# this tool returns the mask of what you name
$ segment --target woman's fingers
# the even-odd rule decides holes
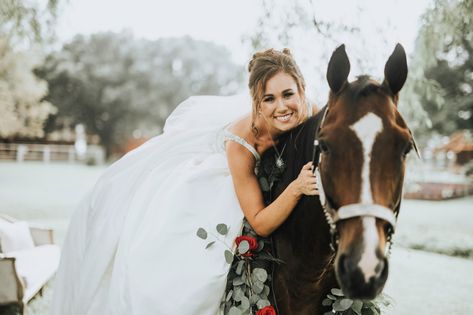
[[[306,163],[303,167],[302,170],[311,170],[312,168],[312,162],[310,162]]]

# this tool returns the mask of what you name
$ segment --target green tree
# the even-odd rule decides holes
[[[161,129],[166,118],[176,105],[191,95],[202,94],[231,94],[241,88],[242,70],[232,63],[229,52],[225,49],[210,43],[189,38],[160,39],[156,41],[138,40],[129,34],[101,33],[89,37],[77,36],[60,50],[48,56],[44,65],[38,70],[38,74],[48,81],[50,89],[47,99],[58,107],[58,113],[48,121],[47,131],[51,131],[65,123],[70,124],[85,123],[88,133],[98,134],[109,155],[114,147],[122,145],[135,133],[149,136],[157,134]]]
[[[43,100],[48,90],[46,82],[37,78],[32,70],[42,62],[39,46],[50,40],[54,33],[53,28],[59,0],[51,0],[44,2],[13,0],[1,0],[0,5],[0,138],[13,138],[18,137],[39,138],[44,136],[43,125],[48,116],[56,111],[51,103]]]
[[[23,53],[14,51],[6,38],[0,38],[0,138],[22,137],[35,138],[44,137],[43,124],[49,115],[55,113],[55,108],[49,102],[42,100],[47,95],[47,86],[46,82],[38,79],[33,73],[33,69],[40,63],[41,59],[31,53]]]
[[[34,44],[43,43],[53,38],[54,34],[54,26],[56,21],[56,17],[60,0],[34,1],[12,0],[2,0],[0,3],[0,36],[9,38],[13,46],[19,44],[26,45],[28,47]]]
[[[465,129],[472,129],[473,125],[473,7],[473,1],[445,0],[436,0],[433,5],[423,16],[423,23],[417,39],[415,54],[412,62],[411,79],[408,83],[410,101],[417,103],[416,108],[422,107],[423,112],[422,119],[418,119],[418,131],[424,135],[428,136],[432,130],[441,134],[448,135],[458,130]]]

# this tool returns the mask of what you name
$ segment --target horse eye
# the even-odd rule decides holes
[[[404,157],[408,155],[412,149],[413,147],[413,146],[412,142],[409,142],[403,152],[403,155]]]
[[[328,153],[329,149],[326,143],[327,142],[321,141],[319,139],[319,147],[322,153]]]

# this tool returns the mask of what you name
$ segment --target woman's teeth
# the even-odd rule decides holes
[[[291,118],[292,114],[293,113],[288,113],[290,114],[287,114],[283,116],[277,116],[275,117],[278,121],[285,122],[289,120]]]

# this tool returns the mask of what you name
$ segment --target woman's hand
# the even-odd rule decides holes
[[[319,195],[315,174],[313,172],[313,162],[309,162],[303,166],[300,173],[297,178],[293,182],[297,193],[307,195]]]

